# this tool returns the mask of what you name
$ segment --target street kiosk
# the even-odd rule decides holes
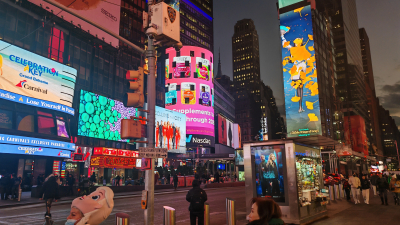
[[[251,207],[251,199],[255,197],[264,197],[272,199],[280,205],[285,223],[302,224],[327,215],[326,203],[328,203],[323,184],[323,174],[319,147],[306,145],[289,140],[271,140],[244,144],[244,164],[245,176],[247,213],[250,213]]]

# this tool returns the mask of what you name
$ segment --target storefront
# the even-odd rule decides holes
[[[256,197],[266,197],[272,199],[279,204],[282,210],[283,220],[287,223],[302,224],[327,214],[326,203],[327,195],[323,193],[323,180],[322,165],[319,147],[305,145],[293,142],[293,140],[287,140],[283,141],[266,141],[254,143],[249,143],[244,145],[244,163],[246,188],[246,196],[247,208],[248,214],[251,208],[250,199]]]
[[[80,146],[76,146],[75,148],[75,152],[71,153],[71,158],[67,159],[64,160],[65,164],[65,168],[66,174],[71,174],[75,179],[79,179],[80,175],[90,176],[89,171],[91,155],[92,155],[93,149],[92,147]]]
[[[105,180],[106,184],[116,185],[113,180],[116,176],[120,176],[122,182],[129,177],[133,179],[137,179],[139,170],[136,168],[139,152],[137,151],[125,150],[109,148],[101,147],[95,147],[93,151],[93,155],[91,156],[89,174],[95,173],[97,179],[97,183],[102,184]]]
[[[71,156],[71,152],[75,150],[75,145],[71,143],[52,140],[43,139],[19,136],[0,134],[0,158],[5,159],[10,162],[10,166],[14,169],[9,173],[15,173],[17,176],[22,178],[27,185],[36,184],[37,178],[40,175],[48,175],[55,172],[59,175],[61,175],[63,170],[62,165],[62,160]],[[57,163],[57,170],[53,170]],[[19,165],[16,168],[15,165]]]

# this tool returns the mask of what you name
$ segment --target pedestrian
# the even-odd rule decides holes
[[[234,181],[237,182],[237,176],[235,172],[234,177]]]
[[[379,180],[379,177],[375,172],[371,177],[370,179],[372,187],[374,194],[375,197],[377,195],[377,191],[376,184],[378,178]]]
[[[167,182],[167,184],[170,184],[170,179],[171,177],[169,172],[166,176]]]
[[[361,187],[360,179],[358,178],[356,174],[353,174],[353,176],[350,176],[349,181],[350,186],[351,184],[351,190],[353,197],[353,199],[355,203],[356,204],[360,203],[359,196],[360,198],[360,190],[359,190]]]
[[[377,179],[377,188],[379,192],[379,195],[381,199],[382,205],[388,205],[387,196],[387,190],[389,187],[389,185],[386,178],[381,175],[383,174],[379,173],[379,175],[378,173],[379,179]]]
[[[76,206],[72,206],[70,212],[69,217],[68,215],[67,220],[65,224],[66,225],[77,225],[79,222],[84,216],[81,210],[79,210]]]
[[[158,183],[160,176],[159,178],[159,174],[157,171],[154,176],[154,185],[158,185]]]
[[[67,196],[70,195],[70,192],[73,196],[73,188],[75,181],[74,177],[71,175],[73,174],[69,174],[66,180],[68,188],[67,195]]]
[[[94,171],[90,177],[90,181],[91,185],[95,185],[94,184],[96,181],[96,176]]]
[[[250,214],[247,216],[249,221],[250,222],[246,225],[283,225],[285,224],[283,220],[281,219],[282,215],[282,213],[280,207],[277,203],[271,199],[261,198],[253,198],[252,201],[252,205]]]
[[[367,178],[366,175],[363,175],[361,181],[360,180],[361,184],[361,187],[363,199],[364,199],[364,203],[369,204],[369,198],[370,186],[370,182]]]
[[[218,172],[219,171],[217,171],[214,176],[214,182],[220,183],[220,176]]]
[[[186,200],[190,203],[189,209],[190,213],[190,224],[192,225],[196,225],[196,217],[198,221],[198,225],[204,225],[204,204],[207,200],[207,196],[206,192],[202,189],[200,187],[200,182],[197,180],[193,180],[192,185],[193,189],[189,190],[186,196]]]
[[[400,184],[399,175],[393,175],[393,178],[392,178],[390,183],[389,186],[390,191],[393,193],[394,200],[394,204],[396,205],[400,205],[399,199],[400,191]]]
[[[47,217],[51,218],[51,212],[50,212],[52,204],[53,201],[57,201],[57,199],[59,199],[59,186],[57,182],[56,177],[51,174],[49,177],[47,177],[42,189],[40,193],[40,196],[44,196],[39,200],[43,200],[43,198],[46,202],[46,210],[45,217]]]
[[[176,173],[176,171],[173,176],[174,187],[175,191],[177,190],[178,182],[178,177]]]
[[[20,177],[16,177],[15,174],[14,174],[12,190],[11,191],[11,199],[16,200],[18,199],[20,186],[22,182],[22,178]]]
[[[118,174],[115,178],[115,186],[120,186],[120,182],[121,178]]]
[[[7,200],[7,187],[9,175],[8,174],[4,175],[3,173],[3,175],[0,179],[0,190],[1,200]]]
[[[348,181],[348,179],[346,176],[345,179],[343,181],[343,188],[346,194],[347,201],[350,201],[351,200],[350,195],[351,186]]]

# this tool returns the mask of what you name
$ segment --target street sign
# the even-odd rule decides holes
[[[139,147],[139,157],[144,158],[167,158],[168,154],[168,149],[166,148],[155,148]]]

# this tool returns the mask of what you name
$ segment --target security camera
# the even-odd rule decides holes
[[[149,27],[146,31],[146,35],[148,35],[150,39],[154,39],[157,34],[157,30],[153,27]]]
[[[179,42],[175,44],[174,47],[176,51],[180,51],[180,50],[183,46],[182,42]]]

